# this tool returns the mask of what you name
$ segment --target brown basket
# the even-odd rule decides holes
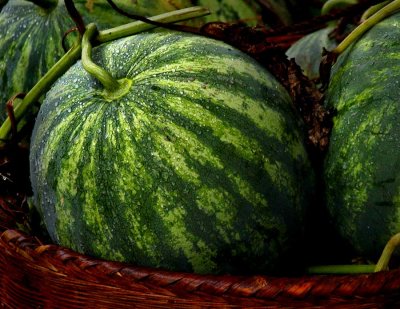
[[[44,244],[36,237],[27,235],[22,232],[12,228],[14,218],[21,218],[21,210],[12,209],[0,204],[0,225],[1,229],[0,244],[0,304],[5,308],[111,308],[115,309],[124,308],[400,308],[400,270],[385,271],[366,275],[317,275],[292,278],[260,276],[209,276],[165,271],[94,259],[53,244]]]

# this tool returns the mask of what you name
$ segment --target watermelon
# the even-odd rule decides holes
[[[391,235],[400,232],[400,150],[399,146],[400,126],[400,68],[399,64],[400,46],[400,14],[396,14],[380,22],[367,32],[360,40],[353,44],[339,57],[337,62],[333,67],[326,100],[327,106],[336,109],[330,144],[324,167],[327,206],[337,230],[352,246],[358,254],[374,257],[380,254]]]
[[[1,11],[0,18],[0,122],[6,118],[5,107],[6,101],[14,94],[30,90],[36,83],[47,71],[64,53],[62,47],[61,40],[63,33],[74,25],[70,19],[62,1],[53,9],[46,10],[31,2],[23,0],[14,0],[8,2]],[[72,43],[72,36],[68,43]]]
[[[330,38],[329,35],[333,30],[334,27],[328,27],[316,31],[309,34],[305,36],[298,41],[293,44],[286,52],[286,54],[289,59],[294,58],[296,63],[298,64],[303,71],[304,75],[311,79],[317,79],[319,76],[319,67],[322,59],[323,49],[325,49],[329,51],[334,49],[337,44],[335,40]]]
[[[302,124],[287,93],[274,77],[250,57],[223,42],[189,34],[162,31],[140,34],[101,45],[93,50],[94,61],[125,85],[115,92],[105,91],[102,85],[84,70],[79,60],[53,86],[47,94],[37,118],[31,141],[31,178],[35,203],[54,242],[92,256],[171,270],[201,273],[254,273],[279,271],[294,251],[299,258],[303,221],[313,185],[313,174],[305,148]]]
[[[5,103],[11,96],[17,93],[29,91],[36,83],[55,63],[64,53],[61,43],[64,33],[75,25],[66,10],[63,0],[59,0],[55,6],[48,9],[44,9],[33,1],[21,0],[15,0],[8,3],[0,13],[0,123],[6,118]],[[95,22],[101,30],[131,22],[132,19],[119,14],[113,10],[106,0],[75,0],[74,3],[86,23]],[[163,5],[156,6],[147,2],[133,4],[130,0],[115,0],[116,5],[129,12],[147,16],[152,16],[181,8],[193,6],[189,1],[164,2],[160,1]],[[245,2],[236,4],[240,12],[236,13],[230,2],[216,4],[205,0],[204,5],[212,4],[218,14],[211,18],[225,20],[233,18],[255,19],[254,5],[248,7]],[[67,39],[70,47],[77,35],[72,34]],[[203,24],[206,20],[199,19]]]

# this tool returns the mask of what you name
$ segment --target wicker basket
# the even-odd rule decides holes
[[[0,302],[3,308],[109,308],[117,309],[122,308],[400,308],[400,269],[363,275],[316,275],[291,278],[285,277],[251,276],[209,276],[163,271],[124,264],[93,259],[53,244],[46,244],[36,237],[28,235],[11,227],[17,227],[15,223],[23,217],[22,211],[27,208],[12,209],[4,205],[0,205],[0,225],[1,229],[0,246]],[[11,204],[24,204],[23,197],[11,197]]]

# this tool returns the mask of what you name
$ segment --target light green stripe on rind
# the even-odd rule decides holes
[[[38,116],[32,140],[31,159],[32,184],[36,200],[46,217],[46,224],[53,238],[77,250],[112,260],[125,260],[148,266],[204,273],[237,272],[245,265],[249,271],[274,271],[279,261],[283,263],[289,247],[297,242],[302,229],[302,219],[311,182],[309,165],[303,143],[299,119],[292,109],[288,95],[272,76],[260,67],[255,77],[250,76],[257,66],[254,60],[223,44],[209,39],[183,34],[161,32],[139,35],[121,40],[94,50],[94,60],[118,78],[130,78],[133,85],[126,95],[112,102],[104,98],[101,85],[84,71],[79,62],[60,78],[49,92]],[[215,67],[216,54],[220,56],[221,62],[232,66],[218,73]],[[66,218],[57,210],[60,206],[72,209],[65,211]],[[236,80],[229,86],[224,83],[232,77]],[[68,176],[76,172],[78,179]],[[74,151],[68,154],[67,144]]]
[[[399,38],[400,22],[400,15],[396,14],[375,26],[356,43],[341,55],[333,68],[333,72],[327,95],[327,106],[336,108],[337,114],[331,136],[331,141],[325,165],[325,181],[327,185],[327,195],[328,207],[339,231],[354,247],[359,254],[377,257],[391,236],[400,231],[400,206],[398,195],[400,184],[400,161],[399,157],[400,115],[399,103],[400,99],[398,88],[400,83],[400,69],[398,65],[400,50]]]

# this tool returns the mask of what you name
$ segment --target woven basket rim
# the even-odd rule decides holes
[[[17,229],[19,222],[27,210],[25,196],[21,194],[16,196],[9,209],[8,205],[0,205],[0,297],[0,304],[5,304],[13,308],[24,308],[29,304],[35,304],[35,308],[41,308],[60,299],[63,308],[91,308],[87,302],[105,303],[101,308],[131,308],[133,303],[138,307],[141,303],[143,308],[157,308],[166,302],[170,308],[172,303],[181,308],[203,307],[210,308],[216,307],[231,308],[237,307],[254,308],[258,306],[272,308],[324,308],[339,304],[349,304],[349,308],[380,308],[378,304],[386,303],[388,299],[392,302],[396,302],[400,309],[400,269],[367,274],[347,275],[306,275],[294,277],[279,277],[263,275],[238,276],[232,275],[203,275],[163,270],[97,259],[51,243],[47,243],[37,237]],[[65,305],[65,300],[76,299],[84,305]],[[59,288],[54,292],[50,292],[54,287]],[[54,304],[51,308],[60,307]],[[109,305],[112,299],[114,305]],[[98,300],[102,295],[103,301]]]
[[[30,263],[45,273],[62,276],[67,280],[76,279],[88,282],[127,290],[132,289],[137,289],[138,285],[146,288],[149,294],[155,293],[161,295],[175,294],[178,289],[189,299],[192,292],[197,298],[199,293],[215,297],[251,298],[265,300],[283,299],[298,300],[321,298],[366,298],[378,295],[387,295],[393,293],[399,293],[400,283],[400,270],[393,270],[367,274],[343,275],[311,275],[296,277],[276,277],[261,275],[244,276],[222,275],[202,275],[162,270],[136,266],[119,262],[113,262],[92,258],[57,245],[51,244],[44,244],[36,237],[27,235],[18,230],[9,229],[2,232],[0,239],[0,255],[8,255],[9,258],[16,259]]]

